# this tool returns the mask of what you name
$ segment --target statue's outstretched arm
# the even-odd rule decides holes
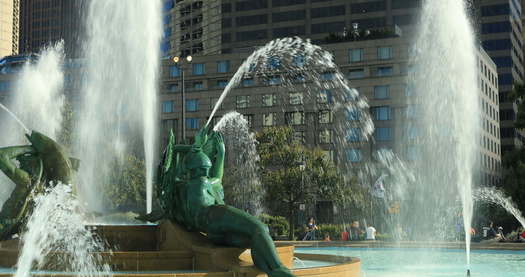
[[[215,138],[216,155],[215,158],[212,168],[210,170],[210,177],[212,178],[216,178],[220,180],[221,180],[223,176],[224,164],[225,151],[224,140],[221,134],[217,132],[217,133],[214,134]]]
[[[183,145],[174,145],[173,150],[175,152],[180,152],[185,153],[190,151],[192,147],[192,145],[185,145],[181,144]]]
[[[0,148],[0,170],[4,172],[15,184],[23,184],[28,185],[32,182],[29,173],[17,167],[13,161],[16,157],[27,154],[31,154],[35,153],[34,149],[30,146],[15,146],[13,147]]]

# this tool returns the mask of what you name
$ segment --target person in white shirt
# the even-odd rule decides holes
[[[375,240],[376,230],[373,226],[368,226],[366,229],[366,240]]]

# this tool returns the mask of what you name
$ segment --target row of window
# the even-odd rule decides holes
[[[388,60],[393,58],[393,50],[392,46],[384,46],[380,47],[377,47],[377,53],[376,55],[377,59],[382,60]],[[358,48],[356,49],[349,49],[348,54],[349,52],[349,61],[350,63],[359,62],[363,62],[364,60],[364,49],[362,48]]]
[[[389,60],[393,58],[393,50],[392,46],[385,46],[381,47],[377,47],[377,60]],[[359,48],[357,49],[349,49],[348,54],[350,63],[360,62],[364,61],[364,48]],[[230,61],[226,60],[224,61],[216,61],[216,73],[226,73],[230,72]],[[206,74],[206,65],[203,63],[192,63],[192,74],[197,76]],[[281,68],[281,64],[277,57],[270,57],[268,63],[270,69],[277,69]],[[179,65],[172,65],[170,68],[170,77],[179,77],[181,74],[181,69]],[[304,66],[304,57],[295,57],[292,65],[300,67]],[[389,74],[388,71],[391,71],[392,67],[378,67],[379,75],[384,74]],[[359,78],[361,74],[358,69],[349,73],[354,78]],[[325,78],[325,75],[321,76]]]
[[[190,112],[194,112],[199,110],[199,99],[187,99],[186,102],[186,111]],[[175,112],[175,102],[172,100],[166,100],[168,101],[163,101],[162,103],[161,110],[162,108],[162,113],[171,113]]]
[[[228,61],[217,61],[216,64],[216,72],[219,73],[228,73],[230,70],[230,62]],[[205,65],[204,63],[193,63],[191,64],[192,68],[192,75],[202,75],[206,74]],[[181,76],[181,67],[178,65],[173,65],[171,66],[170,67],[170,77],[177,77]]]
[[[351,13],[358,13],[385,11],[386,5],[385,1],[376,1],[378,0],[361,3],[351,4]],[[235,11],[245,11],[269,8],[268,1],[270,0],[253,0],[249,1],[239,1],[235,3]],[[399,9],[416,8],[421,6],[421,0],[392,0],[392,9]],[[286,6],[306,4],[307,0],[271,0],[272,7],[282,7]],[[233,9],[233,5],[230,3],[222,4],[222,13],[230,13]],[[332,0],[310,0],[311,3],[322,2],[328,2]]]
[[[500,154],[500,148],[499,144],[487,137],[483,136],[481,139],[481,146],[488,151],[499,155]]]

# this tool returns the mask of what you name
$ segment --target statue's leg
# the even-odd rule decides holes
[[[271,238],[266,226],[256,218],[241,210],[225,205],[215,205],[207,208],[202,217],[199,221],[202,229],[210,235],[216,241],[222,241],[224,244],[233,246],[251,248],[252,257],[256,266],[271,277],[289,277],[294,276],[281,262],[277,254],[273,240]]]

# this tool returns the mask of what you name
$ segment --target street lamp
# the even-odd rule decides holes
[[[181,123],[181,136],[183,143],[186,139],[186,133],[185,102],[185,88],[184,63],[191,63],[192,59],[192,56],[186,56],[185,59],[181,57],[177,56],[176,56],[172,59],[175,64],[179,65],[179,69],[181,70],[181,77],[182,81],[181,92]],[[185,60],[186,62],[183,61]]]

